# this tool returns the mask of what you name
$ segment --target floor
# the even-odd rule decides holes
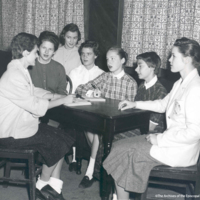
[[[64,182],[63,191],[63,195],[66,199],[67,200],[99,200],[101,199],[99,193],[99,182],[97,181],[93,184],[91,188],[87,189],[79,189],[78,186],[80,182],[84,175],[85,169],[86,171],[87,161],[84,160],[82,163],[83,164],[82,169],[82,174],[77,176],[75,172],[69,172],[68,167],[69,166],[65,163],[64,162],[62,172],[61,176]],[[10,186],[7,188],[3,188],[1,184],[0,187],[0,200],[28,200],[28,196],[26,187],[24,186]],[[166,189],[150,188],[148,192],[148,198],[152,199],[161,200],[166,200],[164,199],[171,200],[183,200],[184,196],[179,193],[169,190]],[[20,170],[12,170],[11,176],[17,177],[22,175]],[[3,169],[0,169],[0,175],[4,174],[3,173]]]

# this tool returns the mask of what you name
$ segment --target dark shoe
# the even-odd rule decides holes
[[[42,191],[40,191],[45,198],[45,200],[65,200],[61,192],[61,194],[60,194],[55,191],[50,185],[47,185],[40,190]]]
[[[46,200],[46,198],[42,195],[41,191],[36,188],[36,200],[37,198],[41,200]]]
[[[77,162],[73,162],[69,164],[69,170],[70,172],[78,170],[77,169]]]
[[[79,185],[79,188],[84,188],[82,189],[87,188],[88,188],[92,186],[93,182],[95,181],[93,177],[90,181],[88,176],[84,176],[82,180]]]

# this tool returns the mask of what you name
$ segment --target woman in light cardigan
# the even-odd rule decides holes
[[[70,96],[53,94],[48,91],[39,88],[35,88],[33,84],[27,69],[29,65],[34,66],[35,60],[38,56],[37,54],[38,46],[37,48],[38,40],[35,35],[24,33],[20,33],[13,38],[11,45],[13,60],[8,65],[7,70],[0,79],[0,111],[1,109],[0,117],[0,145],[2,148],[25,149],[30,149],[37,150],[43,158],[43,164],[42,173],[36,184],[36,194],[39,199],[53,199],[64,200],[61,192],[63,183],[60,179],[60,173],[64,156],[70,149],[74,141],[70,136],[63,131],[48,126],[43,124],[38,125],[39,123],[39,117],[45,115],[47,109],[52,108],[67,103],[71,103],[74,97]]]
[[[181,77],[174,85],[170,93],[162,100],[149,101],[141,102],[143,101],[134,102],[124,101],[120,102],[119,107],[120,110],[135,108],[144,109],[162,113],[166,112],[167,129],[162,133],[138,136],[122,140],[114,144],[110,154],[105,160],[103,165],[109,175],[110,173],[114,179],[117,192],[118,199],[129,199],[129,192],[143,193],[146,188],[148,179],[151,169],[155,166],[164,164],[174,167],[186,167],[196,164],[199,155],[200,147],[200,78],[197,69],[200,64],[200,46],[196,41],[185,38],[177,39],[173,46],[171,56],[169,60],[172,72],[180,72]]]

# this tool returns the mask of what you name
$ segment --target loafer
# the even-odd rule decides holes
[[[65,200],[61,192],[61,194],[60,194],[55,191],[50,185],[47,185],[40,190],[42,191],[40,191],[45,198],[45,200]]]
[[[77,169],[77,162],[73,162],[69,164],[69,170],[70,172],[78,170]]]
[[[46,198],[42,195],[41,191],[36,188],[36,200],[37,198],[41,200],[46,200]]]
[[[84,188],[88,188],[92,186],[93,182],[95,182],[94,178],[93,178],[90,180],[88,176],[84,176],[82,180],[79,185],[79,188],[86,189]]]

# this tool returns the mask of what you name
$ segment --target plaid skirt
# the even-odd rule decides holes
[[[41,156],[44,163],[49,167],[53,166],[55,164],[69,151],[75,140],[71,137],[69,132],[66,132],[60,129],[49,126],[45,124],[41,123],[39,126],[38,132],[33,136],[28,138],[19,139],[15,139],[11,137],[7,138],[0,139],[0,146],[5,148],[20,149],[28,149],[37,150]]]
[[[108,174],[111,174],[116,183],[127,191],[133,192],[142,193],[146,190],[148,179],[152,168],[159,165],[163,165],[164,164],[150,156],[150,149],[152,145],[146,140],[145,135],[136,136],[131,138],[125,139],[120,140],[114,143],[110,153],[105,160],[103,164],[104,169],[106,170]]]

